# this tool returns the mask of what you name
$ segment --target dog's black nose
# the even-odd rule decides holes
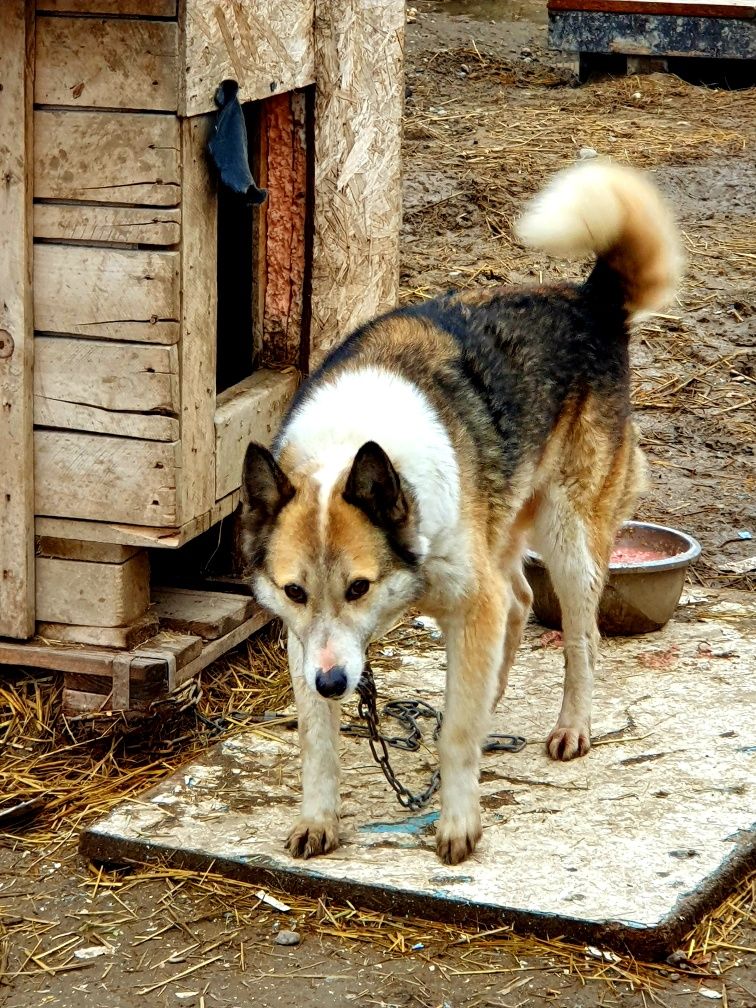
[[[347,677],[344,668],[340,666],[335,666],[326,671],[319,669],[316,674],[316,687],[318,692],[325,698],[334,698],[342,696],[346,690],[347,684]]]

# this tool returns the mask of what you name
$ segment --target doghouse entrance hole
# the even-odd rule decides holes
[[[255,274],[257,258],[255,251],[258,231],[255,218],[260,209],[246,204],[243,198],[223,186],[219,186],[217,205],[217,345],[216,392],[222,392],[249,377],[257,366],[260,338],[256,330],[254,302],[256,281]],[[250,102],[242,105],[247,129],[250,168],[255,179],[259,178],[259,102]]]

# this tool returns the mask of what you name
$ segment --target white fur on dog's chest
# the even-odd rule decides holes
[[[425,547],[433,551],[436,540],[458,524],[460,501],[459,470],[449,435],[424,394],[405,378],[382,368],[368,367],[345,372],[317,387],[291,419],[282,437],[282,447],[292,453],[295,469],[308,469],[314,473],[326,500],[335,481],[351,463],[360,446],[373,440],[386,452],[403,480],[415,494],[419,511],[419,533]]]

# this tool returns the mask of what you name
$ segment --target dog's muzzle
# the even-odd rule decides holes
[[[315,682],[316,688],[320,695],[328,699],[338,698],[345,693],[347,686],[347,677],[345,669],[341,666],[335,666],[328,670],[319,669],[317,670]]]

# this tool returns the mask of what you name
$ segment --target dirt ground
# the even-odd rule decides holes
[[[635,342],[636,399],[643,440],[651,462],[651,486],[638,515],[680,526],[700,539],[704,552],[694,576],[707,584],[753,589],[753,576],[727,568],[756,554],[756,473],[754,466],[756,383],[756,241],[756,92],[704,89],[665,75],[597,80],[575,88],[571,68],[547,51],[545,3],[522,0],[416,1],[417,16],[408,27],[402,296],[419,298],[442,288],[576,274],[578,267],[543,260],[514,246],[508,229],[521,204],[556,167],[574,160],[584,146],[651,169],[679,215],[690,269],[678,305],[641,327]],[[756,881],[742,897],[726,941],[697,937],[694,965],[638,970],[626,957],[601,975],[582,948],[551,947],[501,935],[471,942],[428,925],[361,919],[353,910],[296,902],[291,916],[259,906],[254,895],[212,879],[193,879],[172,871],[98,876],[76,854],[76,832],[83,818],[67,818],[62,810],[54,838],[47,821],[5,838],[0,851],[0,1008],[172,1006],[234,1008],[249,1004],[478,1006],[675,1006],[686,1008],[712,1001],[738,1008],[756,1006]],[[292,949],[274,944],[275,930],[294,926],[303,943]],[[150,756],[146,748],[131,753],[126,762],[135,779]],[[112,949],[93,958],[78,958],[74,952],[101,945]],[[106,775],[112,749],[91,770]],[[160,773],[178,761],[158,758],[151,765]],[[131,779],[119,769],[123,794]]]

